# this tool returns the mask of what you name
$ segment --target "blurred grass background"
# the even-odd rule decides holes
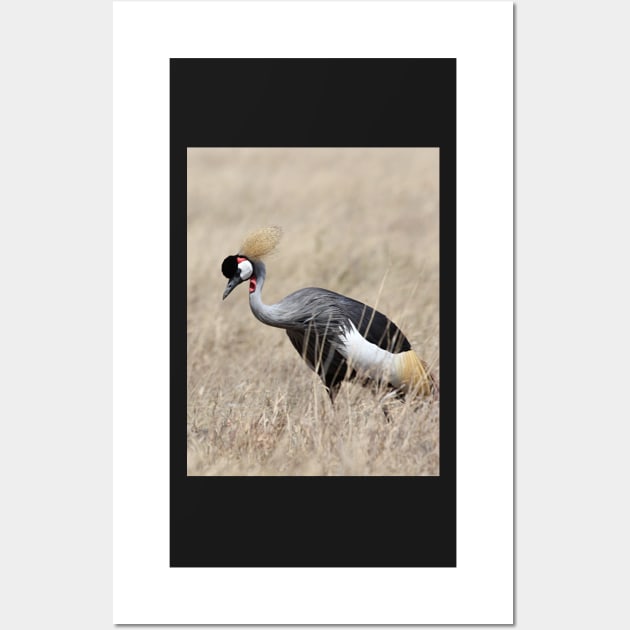
[[[333,408],[319,378],[308,368],[291,345],[284,331],[260,324],[249,310],[247,282],[222,301],[226,280],[219,269],[225,256],[236,253],[246,234],[260,227],[277,223],[285,233],[276,252],[268,257],[263,300],[272,304],[298,288],[316,286],[339,292],[378,308],[399,325],[419,355],[428,361],[439,380],[439,152],[432,148],[321,148],[205,149],[188,149],[187,282],[188,475],[439,475],[439,403],[422,402],[416,410],[410,404],[392,403],[392,422],[386,423],[376,395],[356,384],[344,384]]]

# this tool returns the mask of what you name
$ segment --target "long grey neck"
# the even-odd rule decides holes
[[[286,328],[290,327],[290,321],[285,313],[283,313],[282,303],[267,305],[262,302],[261,294],[266,275],[266,267],[262,261],[253,261],[253,266],[254,270],[253,275],[256,279],[256,287],[254,291],[249,294],[250,307],[254,315],[257,319],[265,324],[281,328]]]

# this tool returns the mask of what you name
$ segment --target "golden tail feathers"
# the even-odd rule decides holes
[[[439,400],[439,386],[434,376],[430,371],[427,363],[420,358],[413,350],[410,350],[397,355],[399,364],[397,370],[403,387],[406,392],[412,392],[425,397],[431,397],[435,400]]]

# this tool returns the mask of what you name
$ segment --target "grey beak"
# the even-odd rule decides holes
[[[226,288],[223,294],[223,300],[229,295],[236,286],[242,282],[241,278],[239,276],[235,276],[229,280],[227,284]]]

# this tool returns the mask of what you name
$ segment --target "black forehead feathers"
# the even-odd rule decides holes
[[[237,257],[236,255],[232,255],[225,258],[222,264],[222,268],[221,269],[224,276],[229,279],[233,278],[236,274],[238,269]]]

